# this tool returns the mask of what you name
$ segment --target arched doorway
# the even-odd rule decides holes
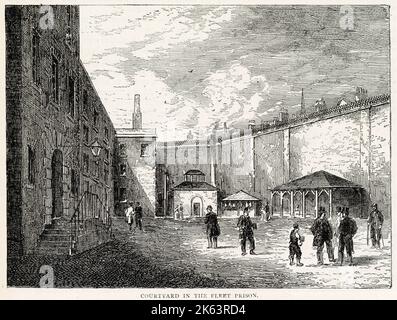
[[[57,218],[62,216],[63,212],[63,156],[62,152],[58,149],[56,149],[53,154],[52,159],[51,167],[52,173],[51,185],[52,191],[52,218]]]
[[[203,216],[203,200],[199,197],[195,196],[191,201],[191,216],[194,217],[198,217]]]

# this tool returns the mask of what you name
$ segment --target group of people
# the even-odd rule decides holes
[[[326,248],[329,262],[343,264],[346,251],[347,260],[349,265],[353,265],[353,257],[354,249],[353,238],[358,229],[355,220],[349,216],[349,207],[337,207],[337,212],[328,219],[326,209],[320,206],[318,215],[310,229],[313,235],[313,247],[316,249],[317,265],[324,265],[323,251],[325,246]],[[258,228],[249,215],[249,208],[245,208],[242,215],[239,217],[236,228],[239,230],[239,236],[241,251],[243,256],[247,254],[247,241],[249,244],[249,254],[255,255],[255,246],[254,229]],[[301,247],[305,239],[304,235],[301,234],[299,224],[295,222],[292,229],[289,234],[289,259],[290,265],[294,265],[296,260],[296,266],[303,266],[301,260],[302,254]],[[373,247],[380,248],[381,239],[383,241],[381,231],[384,219],[382,214],[378,209],[377,204],[372,204],[372,209],[367,220],[369,233],[371,238]],[[217,215],[213,210],[212,206],[208,206],[205,218],[206,229],[208,244],[208,248],[217,248],[220,231]],[[338,258],[335,260],[334,251],[338,247]]]
[[[139,228],[141,231],[142,229],[143,209],[139,202],[137,202],[135,207],[133,206],[134,204],[131,200],[128,204],[127,208],[125,210],[126,220],[129,226],[129,230],[131,231],[134,229]],[[134,221],[135,219],[135,228],[133,228]]]
[[[239,237],[242,254],[243,256],[247,254],[247,242],[249,242],[249,252],[251,255],[255,255],[255,243],[254,234],[253,230],[257,228],[256,223],[253,223],[249,215],[249,209],[247,206],[242,213],[244,214],[239,217],[236,228],[239,230]],[[217,239],[220,234],[220,227],[218,222],[217,215],[213,210],[212,206],[210,204],[207,208],[207,213],[205,217],[206,230],[208,243],[208,249],[213,248],[217,248]]]
[[[353,265],[353,259],[354,247],[353,238],[357,231],[357,225],[354,219],[349,216],[349,207],[337,207],[337,213],[328,220],[326,211],[324,207],[320,207],[319,214],[310,229],[313,235],[313,247],[316,248],[317,264],[322,266],[324,263],[323,255],[324,245],[326,247],[329,263],[337,262],[342,266],[344,261],[344,253],[346,252],[349,265]],[[382,239],[382,233],[381,231],[384,219],[382,214],[378,209],[377,204],[373,204],[367,221],[373,248],[380,248],[380,243]],[[302,254],[301,247],[304,241],[304,237],[299,230],[299,224],[295,222],[290,233],[289,252],[290,265],[294,265],[294,259],[296,256],[296,266],[302,266],[301,259]],[[334,256],[334,248],[338,246],[338,259],[336,260]]]

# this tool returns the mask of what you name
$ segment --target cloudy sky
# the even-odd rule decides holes
[[[356,6],[346,11],[338,6],[330,7],[288,6],[81,6],[80,11],[81,45],[81,58],[94,82],[98,92],[116,127],[130,127],[134,93],[140,93],[144,127],[157,128],[160,140],[184,138],[189,129],[198,134],[211,128],[217,122],[227,122],[228,127],[245,128],[249,120],[271,119],[283,106],[293,113],[299,109],[301,89],[304,88],[306,105],[312,105],[317,99],[324,97],[328,105],[333,105],[340,96],[352,94],[357,86],[365,87],[371,95],[389,92],[389,15],[387,9],[379,6]]]

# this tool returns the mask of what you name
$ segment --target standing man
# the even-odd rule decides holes
[[[237,224],[237,228],[239,228],[239,235],[241,246],[242,254],[243,256],[247,254],[246,251],[246,244],[247,240],[249,241],[250,245],[250,252],[251,256],[257,254],[254,252],[255,248],[255,243],[253,229],[255,228],[255,224],[252,221],[249,216],[249,209],[250,208],[246,207],[243,212],[243,215],[240,216]]]
[[[341,265],[343,265],[344,254],[344,250],[346,247],[346,251],[349,262],[349,265],[353,265],[353,260],[352,256],[353,248],[353,237],[357,231],[357,224],[353,219],[349,217],[349,208],[345,207],[343,214],[343,218],[340,223],[339,228],[339,242],[338,259]]]
[[[135,213],[136,227],[139,227],[140,230],[142,230],[142,226],[143,210],[140,204],[140,202],[137,202],[137,206],[135,208]]]
[[[314,236],[313,241],[313,247],[317,247],[317,265],[324,265],[323,256],[324,243],[326,244],[329,262],[335,262],[334,256],[334,252],[331,241],[333,236],[332,228],[326,216],[326,212],[324,207],[320,207],[319,213],[319,217],[315,221],[310,229]]]
[[[181,202],[179,206],[179,211],[180,217],[183,221],[184,217],[184,213],[183,215],[184,208],[183,210],[183,205]]]
[[[367,220],[368,226],[370,229],[370,235],[372,243],[372,247],[376,248],[380,248],[380,242],[382,238],[382,227],[384,220],[383,214],[379,211],[376,202],[371,205],[372,210],[369,215]]]
[[[207,206],[207,213],[205,217],[206,230],[208,243],[208,249],[211,248],[217,248],[217,238],[220,234],[220,230],[218,222],[216,213],[215,213],[211,210],[213,209],[211,205]]]
[[[129,229],[130,231],[132,230],[134,211],[133,206],[133,202],[131,201],[125,211],[125,213],[128,225],[129,225]]]
[[[270,219],[270,208],[269,203],[270,202],[266,201],[265,209],[266,221],[269,221]]]

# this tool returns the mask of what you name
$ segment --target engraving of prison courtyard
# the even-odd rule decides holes
[[[130,6],[13,6],[6,6],[7,215],[7,282],[10,287],[131,288],[310,288],[331,289],[390,288],[392,258],[390,48],[389,8],[385,6],[247,6],[154,6],[150,5]]]

